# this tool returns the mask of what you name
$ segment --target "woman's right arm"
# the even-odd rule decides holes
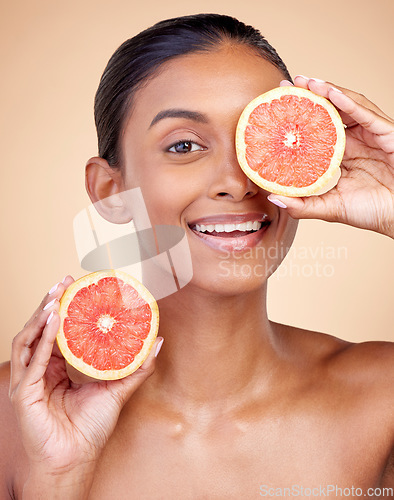
[[[65,361],[55,343],[60,321],[58,313],[60,299],[65,289],[74,281],[69,275],[51,294],[47,294],[31,318],[14,340],[12,348],[10,385],[9,394],[17,419],[22,441],[29,461],[29,474],[23,490],[23,500],[56,499],[80,500],[88,497],[97,461],[115,427],[121,410],[133,392],[153,373],[155,354],[159,338],[145,362],[135,373],[121,380],[92,382],[84,384],[76,384],[68,378]]]

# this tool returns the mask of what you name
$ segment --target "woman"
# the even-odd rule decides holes
[[[328,83],[299,76],[293,82],[328,98],[338,107],[346,124],[347,144],[339,185],[324,196],[295,200],[269,195],[245,177],[236,160],[234,137],[237,120],[244,106],[257,95],[292,81],[282,60],[258,32],[227,16],[201,15],[161,22],[122,45],[108,63],[96,96],[96,122],[99,139],[99,156],[89,159],[86,169],[86,186],[93,203],[102,199],[102,215],[116,223],[126,222],[135,215],[121,193],[139,186],[152,223],[180,226],[186,231],[193,265],[192,282],[174,294],[160,300],[160,336],[144,365],[129,377],[116,382],[72,383],[54,341],[59,324],[59,299],[73,280],[69,275],[51,289],[13,343],[11,371],[7,363],[2,368],[2,485],[4,498],[106,499],[111,498],[251,498],[290,488],[322,488],[320,495],[325,496],[327,487],[368,489],[394,486],[393,455],[393,345],[377,341],[357,345],[320,333],[269,322],[266,310],[266,274],[243,277],[221,271],[223,239],[199,233],[197,224],[265,222],[256,233],[242,232],[225,245],[228,258],[254,266],[266,255],[265,269],[275,269],[283,257],[261,251],[276,245],[291,246],[299,217],[315,217],[349,224],[393,236],[393,174],[394,130],[393,121],[363,96]],[[164,338],[164,347],[156,359]]]

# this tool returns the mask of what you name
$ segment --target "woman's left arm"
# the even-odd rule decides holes
[[[346,146],[341,166],[342,173],[338,185],[323,195],[300,198],[291,198],[273,194],[269,196],[270,201],[277,199],[284,203],[290,216],[297,219],[306,218],[313,218],[348,224],[359,228],[368,229],[394,238],[394,121],[364,96],[353,91],[319,80],[298,76],[293,80],[296,86],[306,88],[330,100],[337,108],[346,127]],[[288,81],[283,81],[280,85],[289,85]]]

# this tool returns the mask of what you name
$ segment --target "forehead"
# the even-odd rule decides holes
[[[284,76],[278,68],[246,46],[228,44],[213,51],[189,54],[177,57],[161,66],[158,70],[134,95],[132,109],[128,122],[137,122],[139,127],[147,129],[155,115],[165,109],[180,108],[202,112],[209,116],[224,110],[228,113],[232,112],[240,114],[243,108],[255,97],[277,86]]]

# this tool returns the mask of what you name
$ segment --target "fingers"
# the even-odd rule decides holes
[[[359,104],[343,93],[331,89],[329,92],[329,99],[334,105],[349,116],[352,121],[348,123],[348,128],[358,124],[373,134],[383,136],[390,135],[394,135],[394,127],[390,120],[381,116],[371,109],[369,109]]]
[[[280,87],[285,86],[293,86],[293,83],[288,80],[282,80],[280,83]]]
[[[157,337],[153,346],[148,356],[144,362],[139,369],[142,372],[147,372],[151,371],[153,373],[155,363],[155,359],[156,359],[161,349],[164,342],[164,338],[162,337]]]
[[[293,219],[319,219],[331,222],[339,220],[341,214],[346,213],[346,210],[340,202],[334,203],[329,203],[330,197],[331,199],[333,195],[329,192],[321,196],[302,197],[296,198],[289,197],[272,194],[268,196],[268,200],[280,208],[285,210]]]
[[[153,346],[148,356],[142,365],[132,374],[123,379],[112,381],[108,387],[119,402],[122,407],[131,396],[145,380],[151,376],[154,372],[156,359],[160,351],[164,341],[164,337],[157,337]]]
[[[24,384],[26,388],[33,386],[42,380],[47,369],[51,357],[55,339],[59,328],[60,320],[57,311],[53,310],[48,317],[47,321],[40,340],[28,366],[25,371]]]
[[[60,299],[63,294],[65,290],[74,280],[70,275],[66,275],[61,282],[56,283],[48,292],[43,298],[41,302],[28,321],[25,323],[24,328],[30,324],[45,306],[49,302],[55,298]]]
[[[317,79],[313,79],[298,75],[294,80],[296,85],[310,90],[317,94],[329,99],[338,109],[341,113],[342,118],[345,124],[349,127],[359,124],[372,133],[379,135],[383,135],[393,133],[393,127],[392,120],[381,110],[364,96],[348,89]]]
[[[304,88],[311,90],[316,93],[324,97],[329,98],[328,93],[330,90],[335,89],[339,90],[348,96],[354,101],[374,111],[384,117],[390,120],[390,117],[384,113],[381,109],[363,95],[356,92],[350,89],[345,88],[330,82],[315,78],[309,78],[302,75],[297,75],[294,79],[295,85]]]
[[[58,310],[60,301],[56,300],[50,307],[38,314],[34,321],[14,338],[12,346],[11,359],[10,393],[14,390],[28,374],[29,369],[33,362],[33,358],[37,364],[37,358],[41,361],[40,355],[35,356],[40,347],[44,333],[49,328],[46,324],[52,313],[51,324],[53,316],[53,312]]]
[[[46,324],[51,313],[59,310],[59,301],[66,287],[74,281],[72,277],[66,276],[63,283],[57,283],[44,297],[40,305],[20,333],[14,339],[12,344],[11,359],[10,393],[12,392],[25,376],[32,376],[33,369],[28,370],[39,347],[45,331],[45,337],[43,344],[47,343],[48,339],[47,335],[52,333],[59,321],[57,313],[53,315],[50,322],[50,326]],[[42,352],[43,346],[40,347],[41,354],[37,355],[34,361],[34,365],[42,363],[43,356]]]

